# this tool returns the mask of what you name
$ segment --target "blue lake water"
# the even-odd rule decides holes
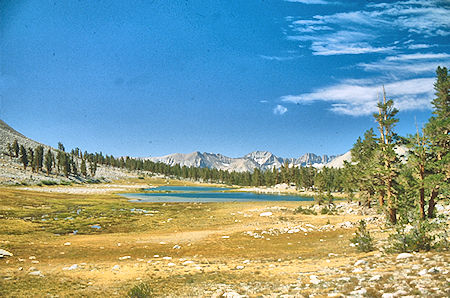
[[[210,187],[164,186],[146,190],[149,192],[142,193],[122,194],[126,197],[135,202],[200,202],[204,203],[209,202],[238,202],[261,201],[312,201],[313,198],[290,195],[263,194],[248,192],[225,192],[231,189],[228,188]]]

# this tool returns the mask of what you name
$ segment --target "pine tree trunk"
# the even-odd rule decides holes
[[[426,215],[425,214],[425,194],[424,187],[421,187],[419,191],[420,199],[420,217],[421,219],[425,219]]]
[[[396,209],[395,205],[393,201],[392,190],[392,179],[389,177],[387,181],[387,201],[389,212],[389,217],[390,221],[392,224],[396,224],[397,222],[396,213]]]
[[[432,194],[431,194],[428,206],[428,218],[434,218],[434,208],[436,204],[435,200],[438,194],[439,188],[439,186],[436,186],[432,192]]]
[[[379,196],[379,203],[380,207],[383,207],[384,205],[384,191],[381,190]]]

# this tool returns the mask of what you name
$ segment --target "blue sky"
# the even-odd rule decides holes
[[[68,148],[79,147],[83,150],[100,151],[117,156],[158,156],[176,152],[206,151],[237,157],[255,150],[267,150],[284,157],[295,157],[308,152],[319,154],[342,154],[351,148],[357,137],[375,124],[372,117],[382,85],[401,111],[397,131],[401,134],[414,133],[416,121],[421,126],[430,116],[435,70],[438,65],[450,67],[450,2],[429,0],[387,1],[292,0],[288,1],[89,1],[4,1],[0,1],[0,118],[22,133],[41,142],[55,146],[59,140]]]

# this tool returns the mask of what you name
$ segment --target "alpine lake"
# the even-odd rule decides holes
[[[220,202],[246,202],[269,201],[313,201],[313,198],[294,195],[274,194],[264,194],[260,193],[235,191],[231,188],[217,187],[180,186],[179,186],[162,186],[153,188],[146,189],[141,193],[131,193],[123,194],[121,195],[129,199],[133,202],[150,202],[154,203],[161,202],[199,202],[203,203]]]

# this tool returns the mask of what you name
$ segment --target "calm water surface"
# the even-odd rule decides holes
[[[248,192],[228,192],[230,188],[209,187],[177,186],[164,186],[160,187],[149,189],[144,193],[122,194],[126,197],[135,202],[237,202],[260,201],[311,201],[314,199],[312,198],[290,195],[262,194]]]

